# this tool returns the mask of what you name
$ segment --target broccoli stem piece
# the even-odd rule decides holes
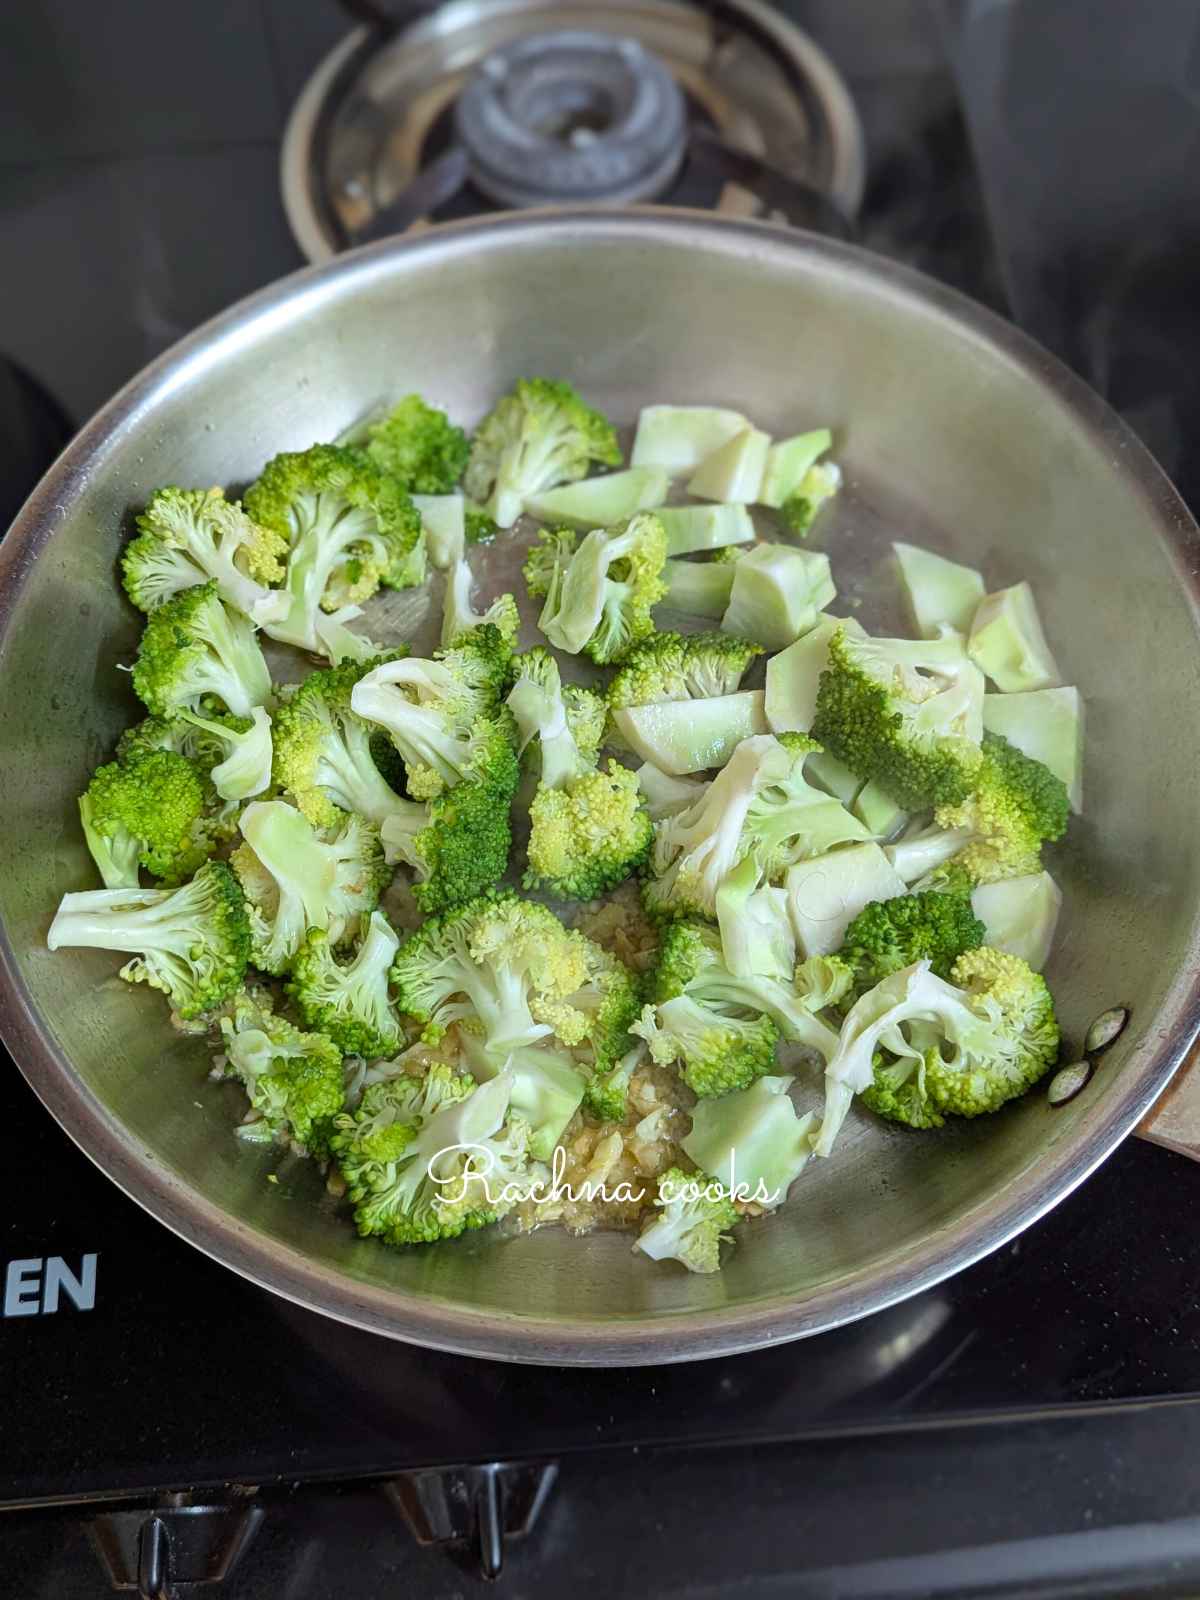
[[[984,581],[978,571],[911,544],[895,542],[893,548],[917,631],[922,638],[937,639],[947,626],[966,636],[985,593]]]
[[[682,559],[668,559],[664,564],[662,577],[666,590],[664,604],[679,613],[717,620],[723,616],[728,606],[732,589],[735,564],[718,561],[699,562]]]
[[[812,1114],[798,1116],[787,1092],[795,1080],[792,1076],[772,1075],[761,1077],[748,1088],[715,1100],[704,1100],[695,1107],[691,1132],[680,1142],[687,1155],[732,1197],[774,1208],[780,1206],[811,1155],[815,1118]]]
[[[719,502],[745,504],[758,500],[761,488],[771,441],[768,435],[750,426],[720,446],[704,459],[688,483],[688,492],[694,496]]]
[[[631,458],[632,466],[656,466],[665,469],[672,476],[681,476],[694,471],[716,450],[750,426],[747,417],[731,409],[697,406],[654,405],[643,408],[640,413]]]
[[[672,557],[753,543],[756,537],[753,520],[744,504],[718,504],[698,506],[662,506],[657,512],[667,534],[668,557]]]
[[[460,1035],[464,1059],[478,1082],[488,1082],[503,1072],[512,1075],[511,1107],[530,1124],[529,1151],[535,1160],[550,1161],[563,1132],[582,1101],[585,1088],[584,1080],[570,1056],[544,1046],[527,1046],[499,1052],[489,1049],[485,1041],[465,1029]]]
[[[829,852],[789,868],[784,883],[790,920],[801,949],[806,957],[833,953],[841,947],[848,927],[863,908],[873,902],[883,902],[905,894],[908,887],[876,843],[865,842]]]
[[[569,527],[582,532],[601,527],[610,527],[627,521],[639,512],[660,508],[666,498],[670,480],[665,470],[655,467],[636,467],[588,479],[526,499],[525,511],[550,525]]]
[[[1044,634],[1031,587],[1026,581],[986,596],[976,610],[966,648],[971,658],[1002,692],[1029,692],[1058,687],[1063,681]]]
[[[696,700],[667,702],[615,708],[611,714],[612,722],[630,749],[668,775],[679,776],[725,766],[742,740],[768,732],[761,690],[755,690]]]
[[[783,650],[816,626],[820,612],[837,596],[828,557],[817,552],[763,543],[746,553],[735,565],[730,601],[721,624],[723,631],[756,641],[769,651]]]

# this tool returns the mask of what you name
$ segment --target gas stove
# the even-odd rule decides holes
[[[800,1344],[698,1365],[607,1372],[506,1367],[389,1343],[303,1312],[222,1270],[140,1212],[71,1147],[10,1066],[0,1083],[11,1182],[0,1230],[0,1357],[11,1382],[0,1437],[0,1589],[29,1600],[128,1592],[373,1600],[406,1587],[433,1597],[491,1592],[880,1595],[1197,1593],[1200,1540],[1190,1462],[1200,1431],[1200,1242],[1185,1222],[1200,1194],[1200,1167],[1134,1140],[1041,1224],[952,1281],[869,1320]],[[959,7],[793,0],[787,5],[449,3],[403,26],[356,0],[357,32],[329,0],[263,0],[251,7],[177,0],[170,13],[132,1],[107,13],[56,0],[21,19],[22,49],[0,53],[0,198],[8,239],[0,350],[18,365],[30,476],[63,434],[150,356],[243,292],[368,236],[590,185],[595,204],[645,198],[800,221],[853,235],[1021,318],[1126,409],[1186,488],[1196,484],[1195,313],[1187,296],[1157,296],[1152,326],[1137,283],[1174,284],[1191,224],[1182,205],[1120,190],[1123,230],[1153,198],[1160,211],[1127,259],[1111,234],[1102,263],[1069,233],[1069,210],[1040,178],[1041,220],[1058,254],[1039,258],[1019,203],[1020,153],[1004,135],[1021,116],[1070,127],[1065,104],[1037,99],[1039,26],[1023,4],[1006,5],[1006,78],[998,82],[997,39]],[[514,159],[520,128],[559,145],[553,169]],[[1148,8],[1138,72],[1159,35],[1165,59],[1187,53]],[[1110,104],[1124,81],[1115,49],[1100,74]],[[1073,185],[1086,202],[1100,182],[1090,168]],[[1093,153],[1103,155],[1108,121],[1092,119]],[[554,12],[551,45],[529,15]],[[1068,38],[1058,5],[1054,50]],[[38,107],[62,108],[50,131]]]

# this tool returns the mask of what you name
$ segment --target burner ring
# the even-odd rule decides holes
[[[472,182],[488,196],[506,207],[576,202],[630,203],[655,197],[668,184],[681,163],[686,145],[686,111],[683,95],[667,68],[635,39],[579,30],[562,30],[529,36],[489,55],[474,72],[455,108],[456,131],[470,161]]]

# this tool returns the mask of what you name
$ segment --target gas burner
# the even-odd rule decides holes
[[[559,204],[607,205],[654,201],[744,216],[760,215],[844,234],[861,198],[865,163],[861,129],[848,91],[827,58],[800,30],[760,0],[610,0],[606,5],[577,0],[449,0],[407,27],[381,25],[358,29],[320,65],[292,111],[281,158],[283,198],[293,233],[309,260],[325,260],[346,248],[422,225],[512,208]]]

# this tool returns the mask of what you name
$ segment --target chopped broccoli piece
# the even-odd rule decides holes
[[[404,761],[410,796],[427,800],[466,780],[487,782],[511,796],[516,784],[516,764],[509,723],[500,703],[509,678],[511,652],[497,629],[487,624],[469,632],[430,661],[413,659],[387,662],[368,671],[353,687],[350,706],[357,715],[387,731]]]
[[[781,504],[780,514],[788,529],[800,537],[806,537],[823,505],[836,495],[841,486],[842,476],[840,469],[834,462],[816,464],[807,471],[795,491]]]
[[[710,631],[689,635],[668,632],[655,634],[631,648],[609,685],[608,701],[611,708],[643,706],[654,702],[685,701],[733,694],[754,659],[763,654],[762,646],[724,632]]]
[[[804,760],[815,745],[800,734],[764,735],[742,741],[725,767],[689,808],[656,823],[645,896],[648,909],[656,914],[715,916],[715,896],[721,884],[742,859],[754,853],[765,879],[780,877],[793,862],[821,854],[841,843],[865,838],[865,829],[839,802],[810,786],[804,776]]]
[[[768,435],[752,427],[747,427],[718,447],[703,460],[687,484],[688,493],[697,497],[720,502],[744,504],[756,501],[759,497],[771,441]]]
[[[357,928],[360,916],[373,910],[391,875],[384,862],[378,832],[365,818],[347,815],[337,828],[319,834],[301,812],[283,801],[254,801],[244,809],[239,823],[244,840],[231,859],[248,901],[253,960],[263,971],[279,975],[288,971],[309,928],[327,930],[331,944],[338,945]]]
[[[397,1245],[428,1243],[494,1222],[511,1210],[542,1170],[529,1164],[526,1124],[508,1113],[513,1078],[505,1073],[478,1087],[470,1077],[457,1075],[443,1064],[433,1063],[422,1080],[400,1073],[369,1086],[355,1111],[337,1116],[330,1149],[347,1186],[359,1234]]]
[[[236,876],[225,862],[208,861],[188,884],[171,890],[110,889],[64,895],[47,937],[48,948],[89,947],[122,951],[136,956],[121,969],[120,976],[130,982],[143,982],[164,992],[182,1019],[195,1018],[217,1006],[240,986],[250,953],[250,933],[246,903]]]
[[[350,963],[343,965],[336,960],[327,931],[313,927],[307,932],[293,960],[287,991],[294,999],[306,1025],[332,1039],[342,1053],[371,1059],[391,1054],[402,1045],[402,1032],[389,998],[389,972],[400,941],[381,912],[375,911],[366,919],[364,936]]]
[[[316,654],[331,653],[329,639],[322,639],[321,612],[335,613],[333,621],[345,621],[359,603],[374,594],[381,584],[406,588],[423,582],[425,574],[425,543],[421,517],[406,492],[394,479],[380,472],[363,453],[332,445],[316,445],[305,451],[274,456],[245,495],[246,507],[257,520],[289,540],[285,588],[290,603],[285,618],[266,625],[271,637]]]
[[[777,509],[784,507],[791,498],[802,492],[801,487],[806,476],[832,444],[832,433],[823,427],[774,443],[769,450],[759,500],[761,504]]]
[[[984,581],[978,571],[911,544],[896,541],[893,547],[917,631],[922,638],[937,639],[946,626],[966,636],[985,591]]]
[[[403,802],[403,810],[392,811],[382,824],[381,837],[388,863],[404,862],[416,874],[412,892],[422,912],[430,916],[471,901],[497,884],[507,870],[511,839],[510,809],[517,773],[515,757],[506,776],[477,781],[465,780],[427,802]]]
[[[228,501],[220,489],[190,490],[170,487],[157,490],[137,520],[138,533],[122,553],[124,587],[133,604],[146,613],[183,591],[212,580],[225,603],[258,624],[279,620],[287,610],[287,596],[268,586],[283,580],[287,541],[280,534],[255,523],[237,503]]]
[[[107,888],[137,888],[139,865],[168,885],[176,885],[192,875],[209,856],[218,840],[207,823],[205,790],[200,776],[186,757],[164,748],[135,754],[126,761],[107,764],[96,770],[79,806],[90,849],[94,840],[99,848],[92,851]]]
[[[677,477],[693,471],[716,450],[750,426],[747,418],[739,412],[723,408],[696,406],[651,405],[641,409],[631,459],[633,466],[658,466]]]
[[[697,700],[669,700],[642,705],[617,707],[611,714],[612,737],[667,774],[678,776],[725,766],[743,740],[767,733],[763,691],[754,689]]]
[[[806,956],[826,955],[838,950],[853,919],[871,902],[882,902],[906,893],[906,885],[877,844],[865,841],[819,855],[789,868],[784,883],[790,920],[799,944]]]
[[[584,1097],[585,1080],[570,1056],[542,1045],[522,1046],[510,1051],[492,1052],[483,1039],[464,1028],[460,1035],[464,1060],[478,1082],[490,1081],[503,1071],[512,1076],[511,1109],[529,1125],[529,1151],[535,1160],[550,1161],[562,1134]]]
[[[179,713],[177,721],[190,731],[186,741],[196,753],[192,758],[200,762],[220,798],[232,802],[241,802],[265,791],[271,783],[273,756],[272,720],[266,710],[260,706],[254,708],[248,718],[217,714],[205,715],[186,709]]]
[[[426,548],[430,564],[437,570],[445,572],[463,555],[466,544],[466,502],[461,494],[433,495],[414,494],[411,499],[421,517],[426,539]]]
[[[645,1038],[639,1038],[625,1054],[604,1070],[594,1072],[587,1082],[583,1102],[584,1106],[593,1116],[605,1121],[624,1122],[629,1112],[629,1087],[635,1072],[646,1061],[648,1053]],[[648,1025],[652,1024],[653,1007],[643,1008],[643,1015],[650,1013]]]
[[[722,631],[754,640],[771,652],[783,650],[815,627],[824,608],[835,599],[837,591],[832,579],[829,558],[821,553],[774,544],[758,544],[736,563],[729,604],[721,623]]]
[[[692,1272],[709,1273],[719,1270],[719,1247],[740,1219],[740,1214],[719,1183],[701,1174],[689,1174],[674,1166],[660,1176],[655,1204],[659,1212],[643,1229],[634,1247],[655,1260],[675,1259]]]
[[[1002,736],[1028,756],[1042,763],[1066,785],[1072,810],[1079,812],[1082,808],[1083,735],[1083,702],[1075,687],[1061,687],[1022,693],[985,693],[983,705],[983,723],[986,731]]]
[[[667,591],[660,579],[666,552],[666,534],[659,519],[649,511],[614,529],[597,529],[586,535],[573,555],[562,530],[543,530],[542,543],[531,551],[524,570],[531,595],[546,594],[538,625],[552,644],[569,654],[584,652],[599,665],[620,661],[633,645],[654,632],[651,610]]]
[[[550,652],[538,647],[517,659],[516,681],[508,702],[524,746],[536,737],[541,750],[540,779],[529,810],[531,827],[525,888],[543,888],[564,898],[592,900],[623,881],[645,861],[653,832],[634,773],[613,760],[601,771],[594,755],[581,751],[572,731],[559,670]]]
[[[1036,873],[978,886],[971,895],[972,909],[985,927],[984,942],[988,947],[1020,957],[1036,972],[1043,969],[1050,954],[1062,901],[1061,891],[1048,872]]]
[[[959,955],[982,945],[986,928],[973,911],[969,894],[927,891],[900,895],[866,905],[849,924],[838,956],[853,970],[857,991],[863,993],[891,974],[923,960],[938,977],[947,979]]]
[[[837,954],[809,956],[797,965],[793,977],[794,986],[801,1001],[814,1012],[840,1006],[854,988],[855,970]]]
[[[663,505],[669,488],[669,476],[662,468],[636,467],[584,480],[529,499],[525,502],[525,510],[545,523],[584,531],[625,522],[640,511],[656,509]]]
[[[1023,582],[1012,587],[986,596],[976,609],[967,645],[968,655],[1002,692],[1028,692],[1057,687],[1063,680],[1044,634],[1030,584]]]
[[[221,601],[215,579],[183,591],[151,612],[142,637],[132,676],[134,691],[153,714],[169,718],[185,710],[201,710],[209,697],[215,697],[231,715],[248,718],[256,707],[266,704],[271,695],[271,678],[250,620],[229,611]]]
[[[715,905],[724,962],[731,974],[738,977],[761,977],[789,981],[796,967],[796,939],[789,916],[787,891],[763,884],[757,862],[752,855],[747,855],[716,890]]]
[[[255,1115],[238,1126],[238,1136],[253,1141],[281,1141],[295,1144],[315,1155],[326,1154],[335,1116],[342,1110],[345,1098],[341,1051],[333,1040],[321,1032],[304,1032],[273,1013],[270,996],[262,991],[241,991],[218,1020],[223,1043],[222,1076],[241,1080]]]
[[[664,604],[675,611],[718,621],[727,610],[733,585],[735,561],[720,559],[727,554],[737,557],[744,556],[745,550],[731,546],[729,551],[718,550],[710,560],[667,559],[660,575],[665,588]]]
[[[648,1040],[652,1056],[662,1064],[681,1059],[685,1081],[700,1098],[744,1088],[772,1066],[777,1035],[814,1050],[828,1061],[837,1049],[837,1034],[817,1018],[789,979],[757,975],[735,976],[724,963],[721,936],[714,930],[699,923],[677,922],[664,929],[657,965],[650,984],[650,998],[658,1005],[657,1032]]]
[[[380,472],[386,474],[411,494],[447,495],[455,488],[466,467],[470,446],[465,432],[451,423],[445,413],[430,406],[416,393],[402,399],[385,418],[369,426],[366,453]]]
[[[962,953],[951,969],[951,983],[938,978],[926,960],[893,973],[865,993],[846,1014],[837,1051],[826,1067],[826,1105],[815,1153],[828,1156],[855,1092],[880,1114],[918,1126],[936,1126],[945,1115],[973,1116],[992,1112],[1039,1081],[1058,1057],[1059,1033],[1052,999],[1044,980],[1019,958],[984,947]]]
[[[471,606],[472,574],[465,556],[460,555],[449,568],[446,580],[442,640],[443,647],[452,646],[463,634],[486,625],[494,625],[509,648],[514,644],[520,629],[521,621],[516,601],[510,592],[497,597],[483,613],[476,613]]]
[[[646,802],[647,811],[653,822],[676,815],[696,802],[706,787],[706,782],[693,778],[679,777],[664,773],[652,763],[647,762],[637,769],[638,783]]]
[[[877,638],[851,633],[844,625],[828,640],[828,663],[820,677],[813,735],[853,771],[876,782],[900,804],[912,812],[934,805],[953,805],[965,800],[975,787],[981,756],[983,678],[966,656],[961,641],[954,637],[922,642]]]
[[[468,496],[483,505],[501,530],[512,526],[528,500],[556,487],[585,477],[591,464],[620,466],[621,452],[613,427],[600,413],[588,407],[569,384],[540,378],[520,379],[511,393],[500,400],[475,431],[464,482]]]
[[[667,534],[668,556],[673,558],[693,553],[723,549],[731,546],[752,544],[756,537],[754,524],[746,505],[710,504],[685,506],[659,506],[657,513]]]
[[[939,806],[934,814],[938,828],[952,832],[965,829],[970,838],[954,853],[953,862],[963,868],[977,884],[1039,872],[1041,843],[1062,838],[1069,818],[1069,800],[1065,784],[1045,767],[998,735],[985,732],[982,743],[982,758],[973,792],[960,804]]]
[[[812,1152],[813,1114],[798,1116],[788,1094],[794,1077],[770,1075],[760,1078],[748,1088],[718,1099],[701,1101],[694,1110],[692,1131],[680,1142],[687,1155],[735,1200],[741,1199],[771,1208],[781,1205]]]
[[[821,616],[813,628],[784,650],[770,657],[766,665],[765,686],[765,711],[772,732],[809,732],[815,720],[820,679],[828,663],[828,643],[839,628],[845,628],[851,635],[866,636],[855,620]]]

